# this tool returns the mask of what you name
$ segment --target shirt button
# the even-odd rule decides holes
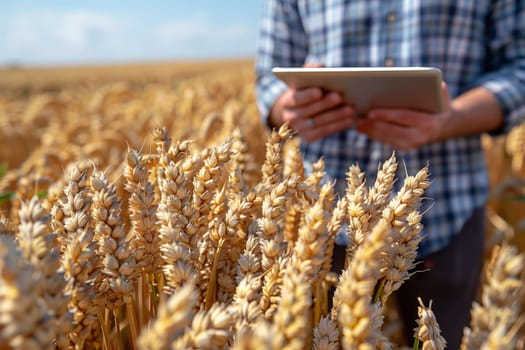
[[[396,17],[396,12],[394,11],[392,11],[388,13],[387,17],[387,21],[390,23],[391,23],[395,22],[397,18]]]
[[[391,67],[394,65],[394,60],[391,58],[386,58],[384,64],[386,65],[384,66]]]

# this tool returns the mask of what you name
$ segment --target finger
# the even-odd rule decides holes
[[[362,120],[357,123],[357,130],[362,133],[366,134],[370,138],[387,144],[397,149],[404,150],[413,149],[422,145],[426,142],[425,135],[419,132],[416,129],[381,121]]]
[[[300,133],[303,139],[307,142],[312,142],[317,141],[328,136],[341,131],[347,130],[353,126],[353,122],[351,118],[341,118],[329,124],[325,124],[319,127],[315,127],[307,129]]]
[[[321,68],[325,67],[325,65],[321,63],[309,62],[311,63],[305,63],[303,66],[303,67],[308,68]]]
[[[325,96],[322,100],[300,107],[296,108],[292,108],[286,109],[283,113],[283,119],[290,122],[298,120],[302,120],[316,116],[337,106],[341,104],[342,98],[340,94],[332,92]]]
[[[432,114],[424,112],[406,109],[374,109],[367,114],[365,118],[375,121],[380,121],[398,125],[403,126],[409,126],[418,125],[426,121],[430,118],[432,118]]]
[[[447,86],[446,82],[442,81],[441,87],[444,101],[444,105],[447,110],[450,110],[451,106],[451,98],[448,89],[448,84]]]
[[[321,89],[316,87],[300,89],[299,90],[291,89],[287,91],[287,96],[284,102],[284,107],[294,108],[303,106],[311,104],[322,99],[323,97],[323,93]]]
[[[311,118],[302,119],[304,120],[300,123],[299,130],[313,129],[311,128],[318,129],[322,128],[325,126],[341,120],[345,120],[350,123],[353,121],[354,111],[352,107],[347,105],[343,105],[321,113]]]
[[[341,106],[343,107],[336,108],[321,114],[313,118],[307,120],[311,121],[312,125],[303,124],[303,128],[301,129],[300,134],[306,141],[314,141],[340,131],[350,128],[354,126],[353,115],[353,109],[348,106]]]

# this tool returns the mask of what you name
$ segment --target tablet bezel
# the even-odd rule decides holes
[[[327,91],[336,91],[341,92],[345,101],[355,107],[357,114],[362,115],[374,108],[402,108],[419,110],[431,113],[439,113],[444,111],[442,87],[442,77],[441,72],[438,68],[430,67],[351,67],[339,68],[284,67],[276,67],[272,69],[274,75],[292,88],[299,89],[310,87],[319,87]]]

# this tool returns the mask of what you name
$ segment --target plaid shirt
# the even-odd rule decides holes
[[[305,62],[321,63],[329,67],[393,66],[432,66],[440,68],[453,98],[473,87],[482,86],[497,96],[504,115],[504,126],[493,134],[505,133],[523,120],[525,113],[525,3],[520,0],[426,0],[422,1],[338,0],[266,0],[263,10],[256,61],[258,105],[262,120],[266,123],[269,110],[277,97],[285,90],[285,85],[272,75],[271,68],[278,66],[302,66]],[[483,206],[487,199],[489,190],[488,179],[480,135],[429,144],[417,150],[395,153],[401,165],[398,171],[397,191],[402,183],[405,174],[413,175],[428,163],[430,168],[432,184],[426,192],[430,209],[423,217],[425,239],[420,246],[420,256],[439,250],[448,244],[453,236],[458,233],[475,208]],[[391,156],[393,148],[372,140],[354,130],[349,129],[316,142],[302,145],[305,163],[314,162],[322,156],[325,161],[327,174],[343,183],[350,164],[357,164],[365,171],[369,183],[375,179],[378,165]]]

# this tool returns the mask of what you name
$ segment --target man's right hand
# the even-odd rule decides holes
[[[291,89],[286,90],[276,101],[271,111],[270,118],[270,123],[275,126],[279,126],[286,123],[302,137],[306,142],[313,142],[353,126],[353,117],[354,111],[352,107],[344,103],[341,94],[334,92],[329,92],[325,94],[320,88],[313,87],[299,90]]]

